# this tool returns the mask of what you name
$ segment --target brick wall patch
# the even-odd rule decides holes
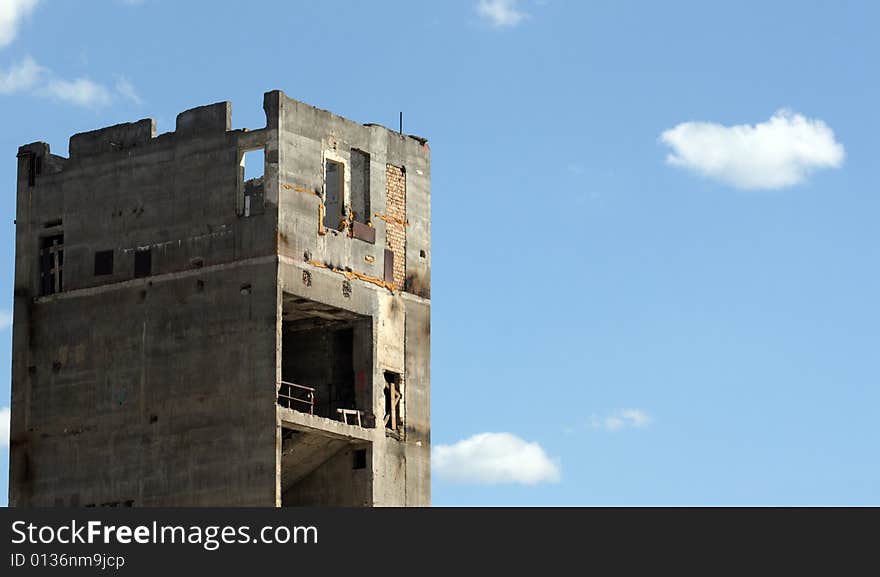
[[[394,255],[393,262],[393,284],[397,290],[403,290],[405,282],[406,268],[406,258],[405,254],[406,244],[406,174],[403,168],[390,164],[386,164],[386,239],[387,245]]]

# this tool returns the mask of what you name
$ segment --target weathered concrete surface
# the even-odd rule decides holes
[[[45,142],[22,146],[18,158],[10,500],[12,506],[95,505],[429,505],[430,499],[429,352],[430,318],[430,153],[424,141],[372,125],[366,127],[296,101],[277,91],[265,94],[266,128],[231,131],[231,105],[222,102],[180,113],[175,132],[157,135],[151,118],[72,136],[69,159],[51,154]],[[362,411],[363,428],[279,408],[275,393],[287,370],[326,396],[319,402]],[[316,365],[300,372],[285,366],[284,330],[330,331],[342,324],[354,331],[345,354],[317,348],[310,359],[288,352],[288,360]],[[344,174],[338,230],[323,227],[325,194],[324,167],[327,160],[342,163]],[[47,239],[63,237],[61,292],[47,295],[41,279],[53,268],[39,252]],[[385,373],[401,376],[400,430],[385,431]],[[265,150],[265,172],[262,182],[243,182],[240,162],[245,150]],[[285,429],[304,431],[315,451],[285,451]],[[388,215],[386,173],[404,175],[395,185],[406,204]],[[96,253],[112,251],[112,272],[96,275]],[[393,249],[404,256],[388,268],[384,258]],[[385,268],[397,274],[386,281]]]
[[[291,439],[285,439],[282,444],[282,478],[284,482],[281,493],[286,493],[297,483],[317,468],[323,464],[346,445],[346,441],[320,435],[301,434]]]
[[[369,429],[337,421],[282,407],[278,407],[278,417],[282,427],[296,431],[324,437],[330,440],[337,440],[349,443],[370,442],[375,437]]]

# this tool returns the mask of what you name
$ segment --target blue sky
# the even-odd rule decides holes
[[[0,311],[12,309],[15,157],[18,145],[42,139],[63,155],[72,133],[145,117],[155,117],[160,131],[172,129],[176,113],[193,106],[230,99],[235,127],[262,127],[262,93],[272,89],[362,122],[396,126],[398,110],[405,111],[405,131],[429,137],[432,149],[433,255],[432,428],[435,448],[433,494],[435,505],[880,505],[880,354],[880,243],[876,164],[880,86],[876,79],[880,9],[875,2],[593,2],[474,0],[439,2],[229,2],[0,0],[0,182],[7,183],[0,204]],[[0,407],[9,399],[10,330],[0,313]],[[0,504],[6,499],[6,474],[0,474]]]

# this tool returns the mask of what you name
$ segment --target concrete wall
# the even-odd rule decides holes
[[[406,435],[406,484],[407,506],[429,506],[431,501],[430,466],[430,354],[431,325],[430,320],[430,303],[426,300],[404,295],[406,313],[405,357]]]
[[[371,456],[372,504],[383,506],[430,505],[430,411],[429,407],[430,355],[430,152],[424,140],[406,136],[376,125],[364,126],[279,94],[279,230],[280,278],[283,291],[373,318],[372,369],[368,385],[377,425],[371,432],[373,438]],[[338,230],[321,229],[321,218],[324,199],[324,164],[328,159],[345,165],[344,201],[355,214],[360,202],[352,195],[363,187],[357,182],[359,151],[369,155],[370,224],[375,234],[374,244],[358,238],[349,227]],[[381,423],[384,414],[383,373],[387,370],[403,375],[405,428],[402,437],[388,436]],[[385,284],[385,248],[399,252],[394,278]]]
[[[262,144],[272,149],[277,139],[273,131],[229,131],[229,104],[223,103],[181,113],[177,131],[155,137],[151,119],[72,136],[69,160],[48,155],[48,146],[40,143],[21,148],[48,159],[30,187],[27,155],[19,157],[12,404],[10,503],[15,506],[128,504],[141,505],[275,505],[275,342],[277,282],[274,252],[277,179],[267,178],[265,215],[244,219],[238,215],[240,148]],[[60,229],[64,235],[64,290],[59,294],[39,297],[37,252],[41,235]],[[152,254],[152,275],[133,279],[134,251],[148,248]],[[114,250],[114,273],[108,276],[94,276],[94,252]],[[267,176],[278,168],[267,163]]]

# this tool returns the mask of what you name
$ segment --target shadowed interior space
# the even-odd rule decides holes
[[[279,403],[283,406],[322,417],[372,428],[376,422],[372,412],[371,396],[369,384],[372,372],[372,318],[286,294],[283,303],[282,355],[282,382],[280,388]]]
[[[282,428],[281,483],[282,506],[335,506],[356,507],[369,506],[371,491],[370,470],[371,454],[370,443],[323,434],[319,431],[308,431]]]

